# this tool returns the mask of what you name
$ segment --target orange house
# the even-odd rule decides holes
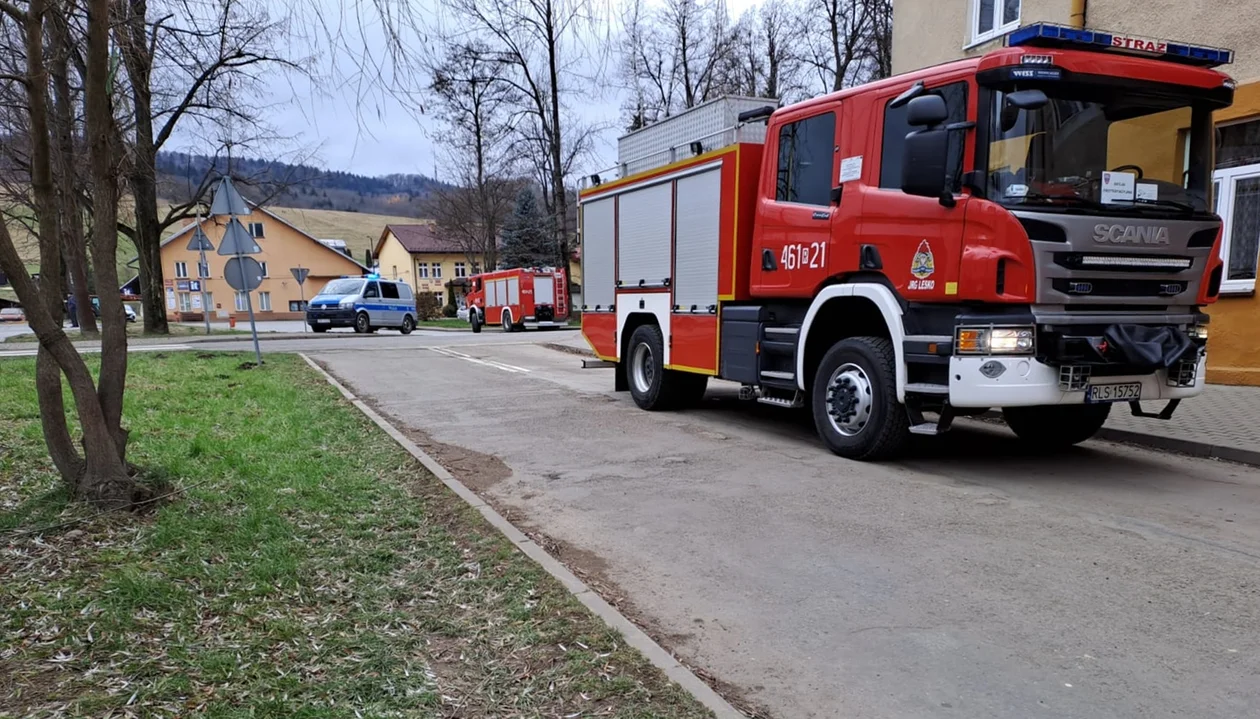
[[[305,302],[315,295],[329,280],[346,275],[360,275],[369,271],[366,267],[342,252],[329,247],[266,209],[251,205],[251,214],[238,218],[256,240],[263,252],[250,256],[262,264],[265,276],[260,287],[250,294],[255,315],[262,320],[304,319]],[[204,309],[201,291],[205,293],[212,320],[227,320],[231,315],[240,320],[248,318],[245,294],[232,289],[224,278],[225,263],[231,258],[212,251],[206,253],[206,266],[200,265],[198,252],[186,249],[196,222],[191,222],[162,242],[161,252],[168,321],[202,321]],[[214,248],[219,248],[228,218],[210,217],[202,219],[201,226]],[[304,283],[299,286],[292,271],[295,267],[310,270]]]

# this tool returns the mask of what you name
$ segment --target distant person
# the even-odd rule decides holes
[[[68,296],[67,304],[68,312],[72,328],[79,328],[79,322],[77,316],[77,303],[73,294]]]

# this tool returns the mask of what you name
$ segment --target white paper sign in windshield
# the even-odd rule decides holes
[[[1136,175],[1132,173],[1103,171],[1102,175],[1101,198],[1101,203],[1133,202],[1135,198],[1136,184]]]

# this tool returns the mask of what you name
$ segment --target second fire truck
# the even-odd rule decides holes
[[[598,356],[617,364],[616,385],[649,411],[685,406],[703,395],[710,376],[740,383],[744,397],[775,405],[809,408],[825,446],[843,456],[865,460],[896,455],[911,435],[946,432],[954,418],[999,408],[1020,438],[1048,446],[1066,446],[1092,437],[1118,402],[1142,416],[1169,418],[1179,402],[1204,392],[1208,318],[1201,309],[1216,300],[1222,283],[1221,221],[1213,209],[1214,112],[1231,105],[1235,84],[1215,67],[1231,60],[1230,51],[1039,23],[1018,29],[1005,48],[777,109],[747,98],[722,99],[621,138],[617,180],[592,176],[580,196],[584,273],[583,333]]]

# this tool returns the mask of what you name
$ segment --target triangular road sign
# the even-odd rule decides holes
[[[188,244],[187,249],[191,251],[214,251],[214,247],[202,229],[200,225],[196,226]]]
[[[249,232],[236,218],[232,218],[229,222],[218,250],[218,255],[247,255],[260,253],[261,249]]]
[[[299,285],[303,284],[310,271],[309,268],[296,267],[294,268],[290,268],[292,274]]]
[[[250,211],[244,199],[234,187],[229,177],[223,176],[213,198],[210,214],[215,216],[230,215],[248,215]]]

